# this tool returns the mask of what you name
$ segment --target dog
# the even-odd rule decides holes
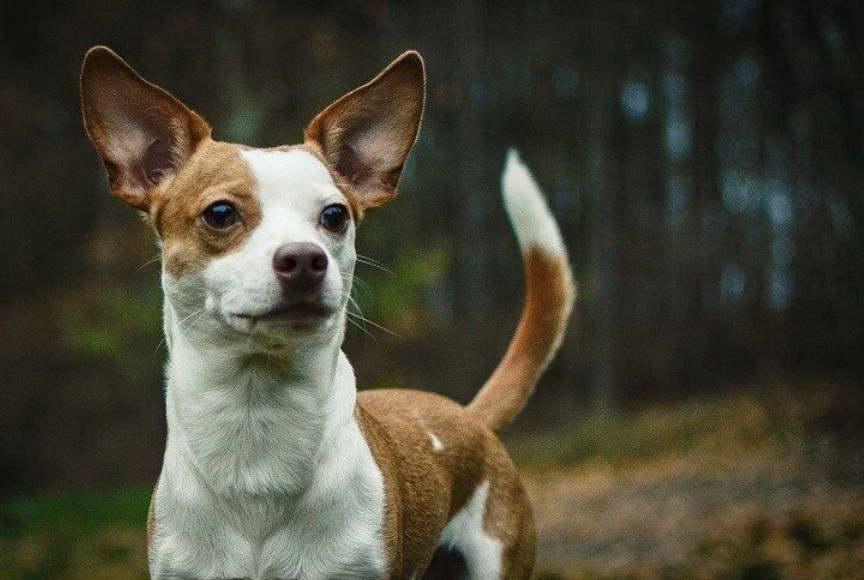
[[[114,52],[100,45],[86,52],[81,75],[81,103],[85,131],[104,161],[111,193],[144,215],[155,232],[161,252],[164,330],[168,353],[165,396],[168,432],[163,467],[152,496],[147,526],[149,571],[153,578],[255,579],[412,578],[528,579],[535,562],[535,533],[531,509],[515,467],[496,435],[520,411],[561,342],[575,295],[567,253],[559,230],[535,181],[514,150],[509,153],[502,179],[504,201],[521,248],[526,278],[526,300],[515,335],[498,367],[467,407],[429,392],[391,389],[357,392],[353,368],[341,349],[354,268],[356,228],[365,216],[393,198],[403,165],[417,138],[425,101],[425,66],[418,52],[404,52],[372,80],[325,107],[307,126],[302,144],[263,149],[216,141],[204,119],[165,90],[145,80]]]

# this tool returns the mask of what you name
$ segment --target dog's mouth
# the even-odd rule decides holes
[[[239,318],[253,323],[266,322],[284,322],[289,324],[293,327],[308,328],[316,325],[331,316],[335,310],[324,305],[316,303],[300,302],[280,306],[265,312],[257,314],[235,314]]]

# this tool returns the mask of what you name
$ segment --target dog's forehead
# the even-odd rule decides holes
[[[263,206],[274,207],[278,205],[291,206],[299,210],[306,204],[315,207],[323,201],[335,201],[344,197],[329,171],[318,157],[302,147],[292,147],[285,149],[247,149],[240,152],[242,158],[248,166],[253,177],[256,191]]]

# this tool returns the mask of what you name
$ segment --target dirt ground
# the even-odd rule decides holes
[[[634,469],[622,474],[600,464],[579,470],[527,475],[526,483],[534,503],[538,529],[538,578],[864,578],[864,487],[842,486],[811,479],[781,464],[771,473],[746,462],[721,470],[712,465],[703,471],[698,462],[680,467],[675,474],[663,473],[670,465]]]
[[[538,529],[538,578],[718,578],[769,579],[864,578],[864,466],[859,401],[826,393],[803,396],[773,393],[767,397],[739,397],[719,403],[649,411],[631,419],[630,425],[592,431],[599,437],[620,438],[618,442],[602,442],[605,453],[595,454],[588,446],[584,460],[565,466],[555,461],[527,466],[524,479],[534,506]],[[642,436],[656,441],[652,448],[638,442]],[[592,436],[590,431],[576,438],[583,442]]]

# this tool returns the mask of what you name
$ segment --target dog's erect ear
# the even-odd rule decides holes
[[[416,139],[423,111],[425,92],[425,74],[423,60],[417,52],[409,51],[402,54],[374,79],[337,100],[316,116],[306,129],[305,136],[308,142],[318,147],[335,170],[350,183],[359,195],[363,209],[370,210],[385,204],[396,192],[396,186],[405,161]]]
[[[81,76],[81,105],[85,129],[90,139],[99,150],[108,173],[109,183],[113,194],[134,208],[147,212],[153,190],[167,177],[177,172],[202,140],[210,134],[210,128],[201,117],[167,92],[142,78],[114,52],[105,47],[93,47],[85,55]]]

